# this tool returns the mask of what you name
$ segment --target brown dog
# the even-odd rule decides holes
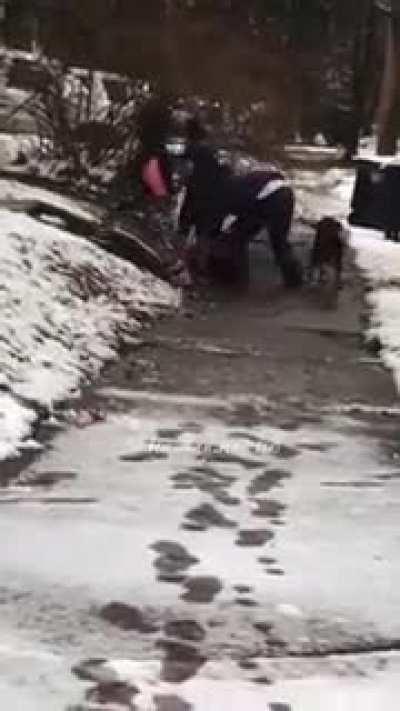
[[[327,273],[328,269],[333,270],[334,276],[334,285],[337,290],[341,288],[342,278],[343,259],[346,240],[346,235],[345,230],[341,222],[334,218],[330,217],[324,217],[318,223],[316,227],[316,233],[310,260],[309,271],[311,282],[315,277],[320,285],[327,282]]]

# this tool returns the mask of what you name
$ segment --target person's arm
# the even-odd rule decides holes
[[[178,231],[183,235],[187,235],[194,223],[193,200],[193,195],[189,184],[186,189],[185,195],[183,201],[179,214],[178,223]]]

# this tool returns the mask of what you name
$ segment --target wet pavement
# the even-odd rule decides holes
[[[168,711],[244,709],[275,711],[394,709],[400,660],[398,523],[400,507],[399,418],[391,377],[366,352],[361,334],[362,284],[350,263],[346,270],[346,286],[336,310],[327,309],[316,293],[288,294],[261,278],[271,267],[261,247],[253,253],[254,288],[249,295],[218,294],[186,303],[184,313],[146,334],[140,348],[124,354],[121,362],[108,368],[101,383],[79,405],[103,407],[106,420],[62,429],[45,452],[0,490],[1,632],[0,657],[0,698],[2,707],[22,711],[89,711],[125,709]]]

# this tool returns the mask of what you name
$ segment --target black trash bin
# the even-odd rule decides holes
[[[350,224],[361,227],[381,230],[385,232],[387,238],[398,240],[400,232],[400,164],[393,163],[386,165],[382,165],[375,161],[359,161],[358,164],[356,180],[351,205],[351,213],[349,219]]]
[[[349,219],[350,224],[357,226],[374,229],[384,229],[384,204],[383,197],[385,177],[383,168],[378,163],[371,161],[359,161],[358,165],[356,178],[351,205],[351,213]]]
[[[384,175],[383,187],[382,206],[384,228],[387,238],[398,241],[400,230],[400,165],[394,164],[388,164],[383,171]]]

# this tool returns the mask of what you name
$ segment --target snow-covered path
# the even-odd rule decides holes
[[[398,695],[398,522],[400,503],[398,468],[398,418],[390,376],[361,349],[358,320],[362,296],[351,267],[346,274],[347,285],[337,312],[324,312],[319,306],[265,285],[266,254],[258,253],[255,268],[265,289],[240,302],[224,300],[190,306],[194,312],[161,324],[145,343],[108,371],[92,397],[107,413],[106,421],[61,432],[47,451],[1,493],[0,554],[3,575],[0,662],[0,700],[4,706],[30,711],[138,709],[164,711],[241,711],[246,708],[274,711],[380,711]]]
[[[199,711],[215,709],[268,708],[268,702],[283,703],[293,711],[328,709],[338,711],[369,708],[378,711],[398,692],[399,657],[387,650],[397,647],[400,634],[397,591],[400,577],[397,525],[400,509],[400,484],[396,461],[382,452],[382,443],[370,422],[326,413],[317,425],[300,419],[297,427],[283,428],[274,423],[270,402],[257,399],[258,424],[247,425],[242,413],[254,408],[254,398],[233,398],[216,412],[214,399],[167,395],[161,405],[141,393],[108,389],[105,394],[115,409],[106,422],[58,435],[50,452],[1,494],[0,554],[3,581],[0,663],[3,679],[0,698],[4,707],[55,711],[86,698],[84,709],[98,708],[90,702],[105,695],[109,702],[97,707],[113,710],[123,689],[139,688],[136,708],[147,710],[154,695],[176,696]]]

